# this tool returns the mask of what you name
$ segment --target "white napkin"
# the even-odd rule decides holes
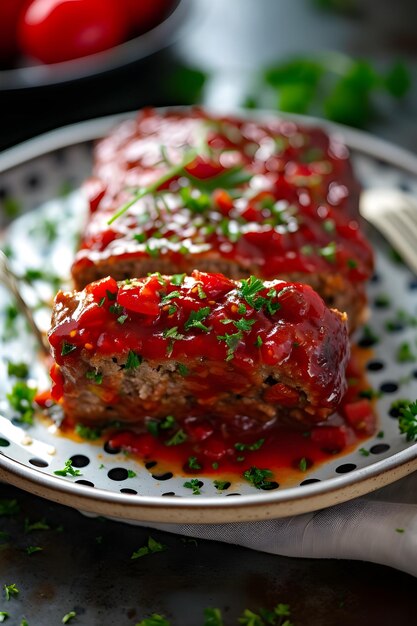
[[[373,493],[346,503],[311,513],[280,519],[255,522],[226,523],[210,525],[184,524],[160,524],[148,523],[140,525],[193,537],[230,543],[265,552],[292,557],[351,559],[372,562],[392,567],[417,577],[417,472],[397,482]]]

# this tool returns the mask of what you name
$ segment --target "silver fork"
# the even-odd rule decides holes
[[[362,191],[360,202],[360,214],[381,233],[400,255],[413,272],[417,274],[417,199],[410,194],[393,189],[375,188]]]

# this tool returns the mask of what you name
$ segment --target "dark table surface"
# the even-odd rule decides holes
[[[417,624],[415,597],[417,586],[415,578],[386,567],[360,562],[284,558],[233,546],[203,541],[194,542],[181,537],[101,519],[88,519],[78,512],[44,500],[5,485],[0,485],[0,498],[16,499],[21,509],[14,517],[0,517],[0,531],[10,533],[0,546],[0,585],[15,583],[21,593],[7,603],[2,595],[0,610],[11,613],[7,624],[20,626],[23,615],[30,626],[59,625],[64,615],[73,609],[78,614],[71,623],[93,626],[133,625],[154,611],[168,616],[174,626],[198,626],[203,623],[203,608],[216,606],[222,610],[226,625],[234,625],[245,608],[271,607],[279,602],[291,604],[294,625],[319,626]],[[355,56],[366,56],[382,66],[400,56],[407,60],[416,78],[417,38],[415,34],[417,7],[414,0],[393,2],[362,0],[357,16],[318,11],[314,0],[194,0],[193,18],[179,41],[149,58],[93,78],[49,87],[0,91],[1,106],[0,147],[5,149],[33,136],[72,122],[139,108],[146,105],[183,104],[181,85],[172,88],[172,78],[182,63],[207,71],[210,77],[197,101],[229,109],[241,105],[261,66],[290,55],[333,49]],[[414,151],[417,145],[417,79],[406,101],[394,108],[388,105],[368,130]],[[165,551],[132,562],[131,553],[145,543],[150,535],[167,546]],[[43,520],[48,529],[25,532],[25,518],[31,522]],[[28,555],[27,546],[41,546],[44,550]]]

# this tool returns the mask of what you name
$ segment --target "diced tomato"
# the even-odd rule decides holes
[[[106,191],[107,185],[102,181],[97,178],[90,178],[84,183],[83,190],[89,204],[90,212],[93,213],[97,210],[98,206]]]
[[[219,273],[212,273],[208,274],[197,270],[192,271],[192,277],[197,281],[202,283],[204,291],[209,299],[213,299],[215,300],[220,296],[225,294],[235,288],[234,283],[224,275]]]
[[[109,276],[86,286],[86,292],[93,294],[95,302],[99,303],[103,298],[107,298],[109,294],[114,295],[115,300],[118,290],[118,286],[116,280]]]
[[[225,169],[221,164],[216,162],[207,160],[200,156],[197,156],[195,160],[186,167],[187,172],[196,178],[201,179],[213,178],[223,172]]]
[[[53,405],[54,401],[52,397],[52,395],[51,390],[45,390],[45,391],[37,393],[34,399],[34,402],[40,407],[44,409],[49,407]]]
[[[234,205],[233,200],[229,193],[222,189],[218,189],[213,192],[213,198],[214,202],[219,210],[223,215],[228,216]]]
[[[151,276],[150,278],[145,281],[141,287],[131,287],[128,285],[120,289],[118,294],[117,303],[129,310],[146,315],[156,316],[159,312],[160,304],[160,296],[158,290],[161,287],[156,277]]]
[[[311,432],[311,440],[319,446],[324,452],[333,453],[339,452],[345,448],[349,441],[349,432],[345,426],[319,426],[313,428]]]
[[[268,402],[272,402],[280,404],[287,407],[295,406],[299,401],[299,394],[296,390],[291,388],[286,385],[281,383],[277,383],[269,388],[264,393],[264,399]]]
[[[55,402],[59,402],[63,396],[64,388],[64,378],[62,374],[61,370],[58,364],[54,363],[51,368],[50,375],[52,380],[51,397]]]
[[[211,437],[205,441],[203,449],[203,454],[208,458],[213,461],[219,461],[227,455],[228,450],[226,444],[222,439],[215,437]]]
[[[130,431],[123,431],[109,437],[108,444],[113,448],[120,448],[140,455],[146,457],[153,453],[157,445],[155,438],[150,434],[146,433],[142,434],[136,434]]]
[[[376,423],[376,419],[371,402],[367,399],[362,399],[344,405],[342,411],[348,423],[356,430],[368,435],[375,433]]]

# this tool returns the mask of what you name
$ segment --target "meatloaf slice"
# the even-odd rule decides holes
[[[153,274],[148,277],[117,282],[109,277],[88,285],[83,291],[59,292],[56,298],[49,338],[55,361],[52,371],[54,399],[61,403],[69,421],[105,425],[114,420],[132,424],[145,424],[148,418],[162,419],[170,414],[180,421],[192,415],[222,420],[224,427],[238,415],[247,416],[261,425],[270,424],[276,421],[309,424],[324,420],[337,406],[346,388],[345,370],[349,354],[346,315],[327,308],[321,297],[307,285],[280,281],[263,281],[253,276],[238,282],[219,274],[208,274],[195,270],[190,276]]]
[[[120,280],[157,271],[166,274],[193,271],[220,272],[234,279],[245,278],[253,274],[264,280],[278,279],[306,282],[319,292],[328,305],[347,312],[351,331],[362,322],[366,312],[365,285],[373,270],[373,252],[362,231],[358,209],[359,186],[353,174],[348,151],[338,139],[318,129],[275,118],[261,122],[235,117],[217,117],[199,110],[185,112],[148,110],[119,126],[96,146],[93,175],[84,186],[90,205],[90,213],[72,269],[76,289],[108,275]]]

